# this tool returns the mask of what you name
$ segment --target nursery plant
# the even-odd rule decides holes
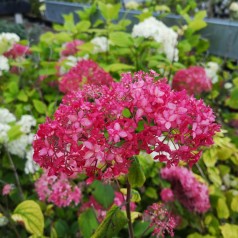
[[[54,25],[54,29],[41,35],[37,44],[32,45],[14,33],[0,33],[0,102],[0,156],[1,160],[0,181],[0,237],[141,237],[236,238],[238,233],[237,218],[237,171],[236,166],[238,162],[237,135],[237,67],[235,62],[208,55],[207,51],[209,42],[201,37],[200,30],[206,27],[205,12],[199,10],[192,19],[188,13],[190,8],[176,8],[185,21],[185,25],[170,28],[153,16],[152,12],[145,12],[138,16],[139,22],[129,30],[130,20],[123,18],[119,20],[120,4],[111,5],[100,2],[76,14],[81,18],[80,22],[74,23],[74,14],[64,15],[64,25]],[[97,6],[100,11],[100,17],[92,20]]]

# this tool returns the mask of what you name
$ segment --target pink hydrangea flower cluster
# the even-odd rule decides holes
[[[30,54],[31,52],[30,53],[30,48],[27,46],[26,46],[19,44],[15,43],[12,48],[8,51],[4,53],[4,55],[5,57],[15,59],[25,57],[25,56]]]
[[[2,194],[3,196],[6,195],[10,194],[10,192],[14,189],[14,185],[12,184],[5,184],[2,190]]]
[[[164,238],[166,231],[172,238],[174,235],[174,229],[178,226],[180,222],[180,218],[178,216],[167,210],[165,204],[159,203],[153,203],[144,213],[144,215],[146,221],[148,216],[151,223],[150,222],[150,227],[154,228],[152,235],[156,237],[162,237]]]
[[[175,198],[183,205],[188,209],[191,211],[201,213],[205,213],[210,207],[209,195],[208,188],[205,184],[201,183],[196,179],[191,171],[184,167],[173,167],[169,168],[163,168],[161,171],[161,177],[164,179],[168,180],[171,184],[171,188]]]
[[[103,208],[103,206],[98,203],[92,195],[89,199],[89,201],[83,204],[80,210],[81,211],[83,211],[87,209],[88,208],[94,208],[95,212],[96,212],[97,218],[99,222],[102,222],[106,215],[108,209]],[[119,192],[115,192],[115,195],[113,204],[118,205],[116,206],[121,206],[122,211],[123,210],[126,210],[125,204],[126,199],[124,195],[123,197],[123,194]],[[130,209],[131,211],[135,211],[136,207],[136,204],[133,202],[131,202],[130,205]]]
[[[50,203],[54,203],[56,206],[60,207],[64,207],[69,206],[73,201],[75,205],[78,205],[81,199],[81,192],[80,188],[76,185],[72,185],[70,178],[67,178],[67,174],[61,173],[58,177],[53,175],[52,176],[48,176],[48,174],[46,170],[42,175],[35,183],[35,188],[40,200],[42,201],[46,201]]]
[[[78,46],[83,45],[84,43],[84,41],[80,40],[76,40],[78,39],[71,41],[66,43],[63,47],[63,51],[62,49],[61,54],[62,57],[66,57],[71,55],[75,55],[78,51],[79,52]]]
[[[192,165],[199,159],[202,152],[202,147],[213,144],[213,136],[220,127],[214,122],[215,118],[212,109],[205,105],[203,101],[187,95],[185,91],[177,92],[172,91],[165,78],[155,81],[158,75],[154,72],[146,73],[141,71],[133,75],[129,73],[123,74],[121,82],[111,84],[110,88],[107,86],[85,85],[82,90],[72,92],[66,95],[54,115],[54,119],[48,119],[45,123],[40,125],[34,141],[34,160],[44,168],[48,168],[51,174],[62,172],[69,174],[73,172],[85,173],[91,179],[111,179],[118,175],[127,173],[133,155],[138,155],[141,150],[149,153],[158,152],[154,159],[167,162],[169,166],[178,164],[182,160]],[[169,140],[177,145],[172,151],[168,145]]]
[[[202,93],[203,92],[207,92],[211,90],[212,88],[212,83],[211,79],[207,77],[205,69],[201,67],[197,66],[192,66],[187,69],[182,69],[176,72],[174,76],[172,84],[172,88],[178,91],[185,89],[190,95],[195,94],[193,95],[198,95]]]
[[[113,81],[113,79],[110,74],[103,70],[98,64],[91,60],[82,60],[78,62],[76,66],[72,67],[66,74],[64,74],[59,82],[59,90],[64,93],[66,93],[77,90],[85,84],[105,85],[109,86]]]
[[[169,188],[166,188],[162,189],[160,194],[162,201],[166,202],[170,202],[174,201],[175,197],[174,199],[174,194],[172,190]]]

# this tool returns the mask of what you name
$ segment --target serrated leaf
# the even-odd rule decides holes
[[[131,164],[129,170],[128,178],[129,182],[132,187],[139,187],[143,186],[143,185],[146,180],[146,178],[143,171],[141,167],[138,159],[136,158],[135,157]]]
[[[118,234],[118,233],[127,223],[127,219],[124,214],[120,209],[120,208],[114,205],[113,205],[109,211],[108,211],[106,216],[102,223],[99,226],[94,234],[91,238],[110,238]]]
[[[94,190],[92,193],[93,197],[105,208],[109,208],[112,204],[114,200],[114,191],[112,187],[108,184],[103,184],[102,182],[98,181],[94,181],[91,185]],[[105,195],[106,193],[106,197]]]
[[[90,238],[91,236],[95,231],[98,226],[98,223],[95,212],[94,211],[92,208],[90,208],[88,209],[82,213],[80,215],[78,219],[80,230],[81,234],[86,238]]]
[[[238,226],[236,225],[226,223],[225,225],[219,227],[221,231],[223,238],[237,238],[238,236]]]
[[[20,101],[25,102],[27,102],[28,101],[28,97],[26,93],[22,90],[21,90],[18,95],[17,97]]]
[[[75,28],[80,32],[84,32],[88,30],[89,29],[91,25],[90,21],[82,20],[84,21],[80,21],[80,22],[76,24]]]
[[[35,99],[34,101],[33,99],[33,104],[37,112],[39,112],[41,114],[46,114],[47,108],[45,104],[46,103],[44,103],[40,101]]]
[[[14,211],[12,217],[13,220],[17,222],[22,222],[29,233],[36,235],[43,235],[44,223],[44,218],[40,207],[37,203],[32,200],[26,200],[18,205]]]
[[[202,157],[204,162],[207,167],[212,167],[216,164],[217,160],[217,153],[216,149],[212,148],[208,150],[207,150],[203,153],[203,157]]]

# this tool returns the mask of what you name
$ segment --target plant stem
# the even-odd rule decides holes
[[[129,182],[127,179],[127,189],[126,204],[126,210],[128,221],[128,226],[129,236],[130,238],[134,238],[133,227],[132,228],[131,214],[130,207],[131,191],[131,187]]]
[[[20,183],[19,177],[17,173],[16,168],[14,164],[10,154],[8,150],[7,151],[7,147],[6,149],[7,155],[11,165],[12,169],[13,170],[17,185],[18,188],[20,193],[21,200],[24,200],[24,197],[22,189]]]

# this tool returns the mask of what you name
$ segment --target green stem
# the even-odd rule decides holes
[[[129,236],[130,238],[134,238],[133,227],[132,228],[131,214],[130,207],[131,191],[131,187],[129,182],[127,179],[127,189],[126,204],[126,210],[128,221],[128,226]]]
[[[6,152],[11,165],[12,169],[13,170],[17,185],[18,188],[20,193],[21,200],[24,200],[24,197],[22,189],[20,184],[20,180],[16,170],[16,168],[14,164],[10,154],[7,148],[6,147]]]

